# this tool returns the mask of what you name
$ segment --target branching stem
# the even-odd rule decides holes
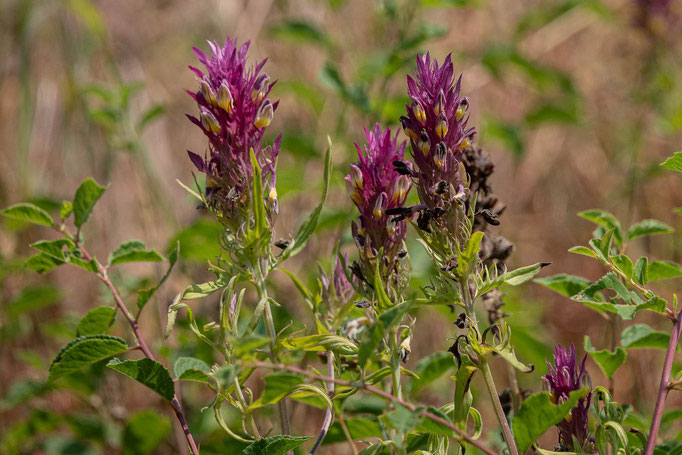
[[[281,364],[275,364],[263,362],[256,362],[245,365],[246,368],[266,368],[270,369],[288,371],[306,376],[310,378],[326,382],[333,382],[338,385],[355,388],[363,389],[371,393],[397,403],[414,412],[418,412],[423,416],[448,428],[457,434],[458,436],[488,455],[500,455],[495,452],[487,448],[480,442],[474,439],[449,421],[444,419],[439,416],[429,412],[424,407],[419,407],[419,411],[416,405],[405,401],[385,391],[365,383],[355,382],[319,375],[302,369],[297,367]]]
[[[652,455],[654,450],[659,430],[664,409],[665,401],[668,391],[671,385],[671,380],[670,376],[676,348],[679,341],[682,330],[682,310],[677,315],[671,334],[670,339],[666,353],[664,363],[657,399],[647,442],[644,453],[644,455]]]

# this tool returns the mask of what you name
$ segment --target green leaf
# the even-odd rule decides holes
[[[623,254],[611,257],[611,261],[616,267],[619,270],[628,278],[632,278],[634,273],[634,265],[629,257]]]
[[[138,293],[137,305],[139,310],[142,310],[146,304],[167,279],[171,273],[174,266],[178,259],[180,246],[180,242],[176,242],[175,248],[170,252],[168,257],[169,265],[167,270],[165,274],[159,282],[153,287],[141,290]]]
[[[531,447],[542,434],[565,418],[572,408],[576,406],[579,399],[586,395],[587,390],[578,390],[571,393],[567,401],[558,405],[553,404],[548,391],[534,394],[524,400],[518,413],[513,420],[513,432],[521,453],[523,453]]]
[[[264,376],[265,382],[265,388],[260,398],[251,405],[254,407],[258,407],[270,404],[275,404],[292,392],[296,387],[304,382],[304,377],[300,374],[282,371],[269,374]]]
[[[504,279],[504,283],[509,285],[516,286],[525,283],[531,279],[540,272],[541,269],[550,264],[550,263],[543,262],[519,268],[509,272],[503,273],[502,278]]]
[[[265,202],[263,196],[263,187],[261,170],[253,149],[251,147],[250,152],[250,157],[254,175],[253,180],[253,185],[252,202],[253,206],[255,230],[258,235],[262,235],[267,229],[267,223],[265,207]]]
[[[73,210],[73,206],[71,201],[63,200],[60,209],[60,217],[63,221],[64,220],[70,216],[72,214]]]
[[[377,299],[377,302],[379,310],[382,311],[392,307],[393,305],[385,290],[381,275],[380,269],[382,261],[378,260],[376,262],[374,280],[374,287]],[[379,257],[382,257],[383,250],[381,250]]]
[[[570,253],[582,255],[590,257],[596,259],[600,259],[600,257],[592,250],[584,246],[574,246],[568,250]]]
[[[645,324],[635,324],[628,327],[621,333],[621,343],[626,349],[641,348],[650,348],[667,349],[670,339],[670,334],[661,331],[657,331]]]
[[[175,389],[173,381],[169,373],[163,365],[148,358],[144,358],[139,360],[127,360],[123,361],[117,358],[113,358],[106,366],[134,379],[152,390],[170,402],[175,394]]]
[[[669,157],[665,161],[660,165],[665,168],[673,171],[682,172],[682,151],[680,151]]]
[[[169,419],[155,411],[149,410],[142,410],[130,416],[123,431],[122,438],[123,455],[151,455],[166,439],[171,432],[172,426]]]
[[[419,419],[419,413],[411,410],[399,404],[396,404],[396,409],[386,414],[380,418],[389,427],[397,430],[401,433],[406,433],[412,430],[416,426]]]
[[[105,191],[106,187],[101,186],[91,178],[84,180],[76,191],[73,202],[74,223],[79,229],[88,220],[95,205]]]
[[[121,245],[109,254],[108,262],[110,265],[114,265],[131,262],[157,262],[165,260],[159,253],[153,250],[146,250],[146,247],[144,243],[138,240],[129,240]]]
[[[581,277],[567,274],[559,274],[552,276],[543,278],[535,279],[534,282],[546,287],[567,297],[572,297],[579,293],[592,284],[589,280]]]
[[[170,420],[157,412],[150,410],[145,410],[137,412],[130,416],[123,431],[121,441],[122,455],[151,455],[166,440],[172,428]],[[102,438],[104,441],[104,430]],[[83,437],[88,437],[86,433]]]
[[[71,264],[93,273],[98,273],[98,267],[97,262],[94,258],[89,261],[85,261],[82,259],[71,254],[68,258],[67,262]]]
[[[653,261],[648,264],[647,271],[648,281],[652,281],[675,278],[681,276],[682,276],[682,267],[678,264],[671,261]]]
[[[627,233],[628,241],[638,237],[659,234],[670,233],[674,231],[672,227],[658,220],[652,219],[646,219],[635,224],[630,227]]]
[[[178,380],[187,380],[201,382],[208,382],[208,375],[210,371],[210,367],[204,362],[202,360],[190,357],[179,357],[176,361],[173,368],[175,376]]]
[[[328,145],[325,156],[325,165],[324,170],[323,185],[320,203],[318,205],[300,227],[288,246],[278,257],[278,261],[281,262],[288,258],[296,255],[303,249],[314,232],[319,220],[322,209],[327,197],[331,177],[332,163],[332,147],[331,138],[328,137]]]
[[[226,392],[233,386],[234,381],[237,376],[238,371],[235,365],[226,365],[217,369],[212,375],[218,384],[221,391]]]
[[[353,440],[362,440],[382,436],[381,426],[375,418],[371,418],[358,416],[345,418],[344,422],[349,433]],[[347,440],[342,426],[336,421],[331,427],[323,442],[323,445],[333,444]]]
[[[138,129],[142,130],[151,122],[164,114],[165,108],[162,104],[156,104],[147,109],[143,115],[138,122]]]
[[[273,36],[282,39],[289,39],[293,41],[304,42],[328,48],[331,44],[329,36],[317,27],[307,22],[300,20],[289,20],[270,28],[269,33]]]
[[[25,263],[25,266],[33,270],[38,273],[43,274],[65,263],[64,262],[44,253],[39,253],[28,258]]]
[[[380,321],[376,321],[373,325],[362,332],[359,342],[358,364],[361,368],[365,366],[371,355],[376,353],[377,349],[382,342],[385,331],[384,324]]]
[[[591,209],[593,210],[588,210],[578,213],[579,216],[600,226],[607,230],[614,230],[614,238],[618,246],[622,244],[623,237],[620,223],[614,215],[605,211],[597,209]]]
[[[69,237],[52,241],[42,240],[32,244],[31,247],[44,253],[60,261],[66,261],[65,250],[69,251],[75,247],[74,243]]]
[[[410,391],[413,393],[429,384],[441,376],[448,371],[455,367],[455,363],[453,355],[449,352],[440,351],[420,359],[416,366],[414,371],[420,377],[411,379]]]
[[[615,372],[625,361],[627,356],[627,352],[623,348],[619,347],[616,348],[615,353],[608,350],[597,350],[592,345],[589,336],[586,335],[584,339],[584,349],[602,370],[609,379],[612,377]]]
[[[301,436],[279,435],[277,436],[260,439],[247,446],[239,455],[285,455],[290,451],[298,447],[311,438],[308,436]]]
[[[35,205],[30,203],[19,203],[11,206],[1,211],[0,210],[0,215],[10,218],[30,223],[42,225],[50,227],[54,225],[52,218],[46,211]]]
[[[32,285],[32,286],[24,288],[16,298],[8,303],[6,307],[11,320],[19,314],[44,308],[57,302],[61,297],[61,293],[58,287],[41,285],[39,286]]]
[[[643,303],[637,294],[629,290],[619,279],[615,272],[609,272],[593,284],[586,288],[579,294],[572,296],[573,300],[584,303],[587,302],[600,303],[604,302],[604,298],[600,292],[607,290],[612,290],[616,292],[618,298],[622,299],[626,304],[633,303],[637,305]]]
[[[648,257],[640,257],[635,264],[634,268],[633,277],[634,281],[643,286],[648,282]]]
[[[127,343],[123,339],[107,335],[90,335],[77,338],[64,346],[52,363],[49,370],[48,382],[52,382],[61,377],[72,373],[92,364],[116,355],[126,352],[128,348]]]
[[[109,328],[114,322],[116,314],[116,309],[108,306],[100,306],[89,311],[80,321],[77,328],[77,336],[93,335],[106,333]]]
[[[416,430],[424,433],[441,435],[451,437],[455,437],[455,432],[449,427],[439,422],[437,422],[425,416],[423,416],[420,423],[417,426]],[[451,423],[451,418],[440,410],[432,406],[428,408],[429,413],[436,415],[446,421]]]

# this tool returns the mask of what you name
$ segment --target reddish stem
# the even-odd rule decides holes
[[[332,382],[336,384],[356,388],[361,388],[369,392],[400,404],[411,411],[416,412],[417,406],[380,389],[364,383],[359,383],[320,375],[292,366],[281,364],[274,364],[263,362],[256,362],[246,365],[247,367],[266,368],[278,370],[284,370],[304,375],[310,378],[326,382]],[[440,417],[421,408],[418,413],[431,420],[445,426],[456,433],[462,438],[488,455],[498,455],[497,453],[487,448],[450,422]]]
[[[137,320],[130,312],[120,296],[117,290],[109,278],[105,268],[97,261],[98,272],[97,276],[108,288],[114,298],[116,304],[128,321],[133,331],[138,344],[137,348],[141,350],[148,359],[155,360],[155,358],[145,341],[140,331]],[[192,455],[199,455],[199,451],[194,440],[189,428],[177,394],[174,395],[171,401],[171,405],[186,437]],[[92,260],[92,258],[81,244],[79,246],[86,261]]]
[[[657,399],[647,442],[644,453],[644,455],[652,455],[654,450],[659,430],[664,409],[665,401],[669,388],[671,384],[670,375],[676,349],[682,330],[682,311],[676,316],[665,357],[663,371],[661,377]]]

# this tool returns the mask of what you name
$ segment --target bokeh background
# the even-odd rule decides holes
[[[196,64],[191,46],[207,49],[206,39],[221,42],[228,36],[251,41],[251,62],[268,57],[266,72],[278,81],[272,96],[281,100],[269,133],[284,132],[278,175],[281,214],[277,222],[277,237],[291,236],[303,216],[317,203],[326,135],[334,140],[334,183],[319,228],[305,251],[287,265],[312,283],[320,265],[328,270],[336,241],[353,255],[348,225],[354,214],[342,180],[364,130],[377,121],[396,128],[407,100],[405,79],[418,53],[429,50],[439,61],[451,52],[479,132],[477,141],[492,154],[496,167],[492,187],[508,206],[498,230],[517,245],[509,266],[551,261],[544,275],[566,272],[597,280],[604,272],[596,262],[567,252],[568,247],[587,243],[593,226],[576,216],[577,211],[599,207],[613,212],[626,225],[643,218],[657,218],[680,230],[682,222],[672,209],[682,205],[681,181],[657,166],[682,145],[682,2],[675,0],[159,0],[0,0],[0,207],[28,199],[50,210],[63,199],[70,199],[81,180],[89,176],[110,185],[84,232],[93,253],[102,257],[126,239],[136,238],[163,252],[180,240],[181,260],[142,318],[145,334],[167,365],[179,355],[193,355],[210,361],[212,356],[183,325],[166,344],[160,338],[169,301],[187,284],[209,279],[205,261],[216,255],[218,226],[200,211],[175,180],[192,184],[192,167],[184,150],[204,151],[205,137],[184,117],[197,109],[184,90],[196,84],[187,64]],[[114,373],[91,371],[56,388],[43,385],[50,360],[73,335],[80,316],[94,306],[110,303],[110,297],[93,276],[65,266],[41,277],[22,268],[31,243],[52,233],[3,220],[0,233],[0,454],[182,453],[183,439],[162,400]],[[537,366],[535,373],[520,376],[521,387],[538,392],[554,344],[575,342],[580,353],[585,333],[599,349],[611,346],[606,320],[578,304],[532,284],[504,291],[520,359]],[[615,399],[642,414],[650,414],[658,385],[662,351],[634,350],[614,378]],[[450,347],[455,330],[450,310],[426,309],[418,314],[409,368],[421,357]],[[212,412],[200,412],[210,399],[197,384],[183,387],[184,400],[203,453],[229,453],[237,448],[214,425]],[[273,292],[284,306],[277,314],[280,327],[293,318],[297,330],[311,321],[287,277],[274,277]],[[634,256],[645,254],[657,259],[682,260],[682,237],[677,233],[639,241],[629,247]],[[113,278],[129,294],[162,273],[162,267],[130,265]],[[298,434],[315,434],[323,413],[294,403],[294,428]],[[414,288],[429,283],[430,262],[410,233]],[[451,383],[446,376],[419,394],[422,402],[443,403],[451,397]],[[490,407],[482,395],[485,438],[499,441]],[[680,278],[655,285],[665,299],[680,289]],[[217,303],[210,299],[196,303],[200,317],[212,318]],[[609,385],[600,370],[588,360],[593,384]],[[682,430],[681,422],[670,419],[664,430],[671,438]],[[640,315],[637,320],[668,330],[661,318]],[[506,368],[495,364],[499,387],[508,383]],[[349,453],[348,445],[323,447],[323,453]],[[682,405],[679,393],[667,401],[671,409]],[[543,440],[549,448],[556,438],[552,430]],[[119,321],[114,331],[125,334],[127,328]]]

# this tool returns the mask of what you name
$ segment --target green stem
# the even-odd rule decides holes
[[[509,449],[511,455],[519,455],[519,452],[505,414],[503,410],[495,384],[488,363],[486,361],[479,367],[483,375],[491,400],[493,403],[497,417],[503,431],[503,435]]]
[[[402,400],[402,394],[400,380],[400,362],[399,349],[397,339],[397,333],[396,329],[392,329],[389,335],[390,339],[391,351],[391,362],[392,384],[392,389],[393,395]]]
[[[240,386],[238,377],[235,377],[234,380],[235,388],[238,400],[242,407],[246,419],[250,426],[254,436],[259,439],[261,438],[259,431],[256,425],[254,420],[253,415],[248,409],[248,405],[245,399]]]
[[[498,421],[502,429],[504,438],[509,450],[510,455],[520,455],[505,414],[503,410],[489,365],[485,359],[481,359],[478,366],[483,375],[490,398],[493,404]],[[461,285],[462,294],[466,312],[470,320],[478,327],[478,321],[475,313],[474,304],[474,297],[472,294],[467,280],[462,280]]]
[[[277,332],[275,328],[273,317],[264,277],[261,275],[257,283],[259,298],[260,300],[264,300],[264,310],[263,315],[266,331],[271,340],[270,343],[270,357],[273,363],[279,362],[275,349],[277,341]],[[286,399],[283,399],[278,402],[278,409],[280,418],[282,433],[283,434],[287,435],[291,433]]]

